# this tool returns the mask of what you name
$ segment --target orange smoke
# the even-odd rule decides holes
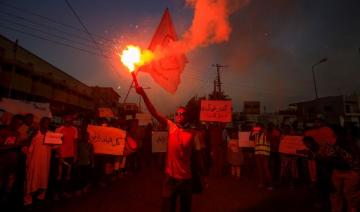
[[[231,31],[231,27],[229,22],[229,18],[230,14],[234,12],[241,6],[247,4],[249,0],[187,0],[187,2],[190,6],[194,7],[194,18],[191,26],[189,30],[184,34],[182,39],[178,44],[184,53],[188,52],[200,46],[206,46],[210,44],[223,42],[228,40],[230,36]]]
[[[157,49],[155,52],[157,58],[161,58],[170,54],[185,54],[199,47],[204,47],[211,44],[224,42],[229,40],[231,32],[231,27],[229,21],[230,15],[242,7],[247,5],[251,0],[185,0],[189,6],[194,8],[194,16],[191,27],[185,32],[180,40],[175,42],[169,47],[166,49]]]
[[[142,57],[142,59],[136,59],[133,61],[135,56],[126,56],[126,60],[130,60],[132,62],[121,61],[132,71],[139,67],[148,63],[152,60],[159,60],[165,57],[173,55],[180,55],[185,54],[199,47],[203,47],[211,44],[224,42],[229,40],[231,31],[229,20],[230,15],[243,6],[247,5],[251,0],[185,0],[189,6],[194,8],[194,16],[191,27],[185,32],[180,40],[170,43],[167,47],[163,48],[159,46],[152,52],[149,53],[150,57],[136,56],[135,57]],[[145,53],[140,53],[138,54],[142,55]]]

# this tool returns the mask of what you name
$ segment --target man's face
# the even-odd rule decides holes
[[[181,108],[177,109],[177,110],[175,114],[175,123],[177,124],[181,124],[179,125],[185,124],[186,120],[185,121],[185,116],[186,110],[184,108]]]

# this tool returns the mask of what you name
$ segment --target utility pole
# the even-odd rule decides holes
[[[214,84],[213,94],[214,96],[212,97],[217,99],[217,89],[216,88],[217,84],[217,80],[214,80]]]
[[[216,93],[218,94],[216,95],[218,99],[220,96],[222,91],[221,86],[222,82],[221,84],[220,71],[220,69],[228,66],[225,65],[215,64],[212,65],[212,66],[217,68],[217,78],[216,82],[217,86],[216,87],[218,88]]]

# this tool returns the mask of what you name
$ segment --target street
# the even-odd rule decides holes
[[[311,199],[311,193],[304,187],[300,187],[293,189],[283,187],[279,187],[271,191],[257,188],[255,182],[251,179],[235,179],[227,176],[220,178],[208,177],[209,186],[202,194],[194,195],[193,200],[193,211],[222,212],[229,212],[236,211],[240,212],[251,211],[322,211],[312,206]],[[117,180],[107,187],[94,189],[89,193],[80,197],[74,197],[68,200],[55,201],[49,202],[40,208],[36,208],[36,211],[64,211],[68,212],[89,211],[129,211],[133,212],[138,211],[160,211],[161,207],[161,188],[163,175],[158,168],[146,167],[136,173],[127,175],[123,178]]]

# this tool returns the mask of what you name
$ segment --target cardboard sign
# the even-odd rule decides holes
[[[251,142],[249,138],[251,132],[238,132],[239,142],[239,147],[246,148],[254,148],[255,144],[252,140]]]
[[[229,100],[202,100],[201,102],[200,121],[219,122],[231,122],[232,118],[232,102]]]
[[[303,136],[296,136],[286,135],[285,137],[284,135],[280,141],[279,152],[281,153],[294,155],[303,156],[305,155],[301,154],[300,154],[296,151],[307,149],[303,143]]]
[[[89,140],[93,145],[95,154],[102,154],[119,155],[123,155],[125,143],[126,133],[126,131],[116,128],[111,127],[99,126],[89,125],[87,129],[87,130],[89,134]]]
[[[110,118],[114,117],[114,115],[113,111],[109,108],[98,108],[99,116],[100,117],[106,117],[104,118],[108,117]]]
[[[165,152],[167,151],[168,135],[168,131],[153,131],[152,134],[152,152],[155,153],[161,152]]]
[[[63,144],[62,143],[62,139],[63,135],[62,133],[50,132],[46,132],[45,138],[44,140],[44,144],[59,145]]]
[[[136,119],[140,120],[139,121],[139,126],[146,126],[150,123],[151,123],[152,120],[150,119],[152,118],[151,114],[147,113],[136,113]]]
[[[52,115],[50,109],[50,104],[48,103],[28,102],[12,99],[6,98],[2,98],[0,102],[0,109],[2,109],[12,114],[23,114],[32,113],[34,116],[34,121],[38,123],[42,117],[47,117],[52,118]]]

